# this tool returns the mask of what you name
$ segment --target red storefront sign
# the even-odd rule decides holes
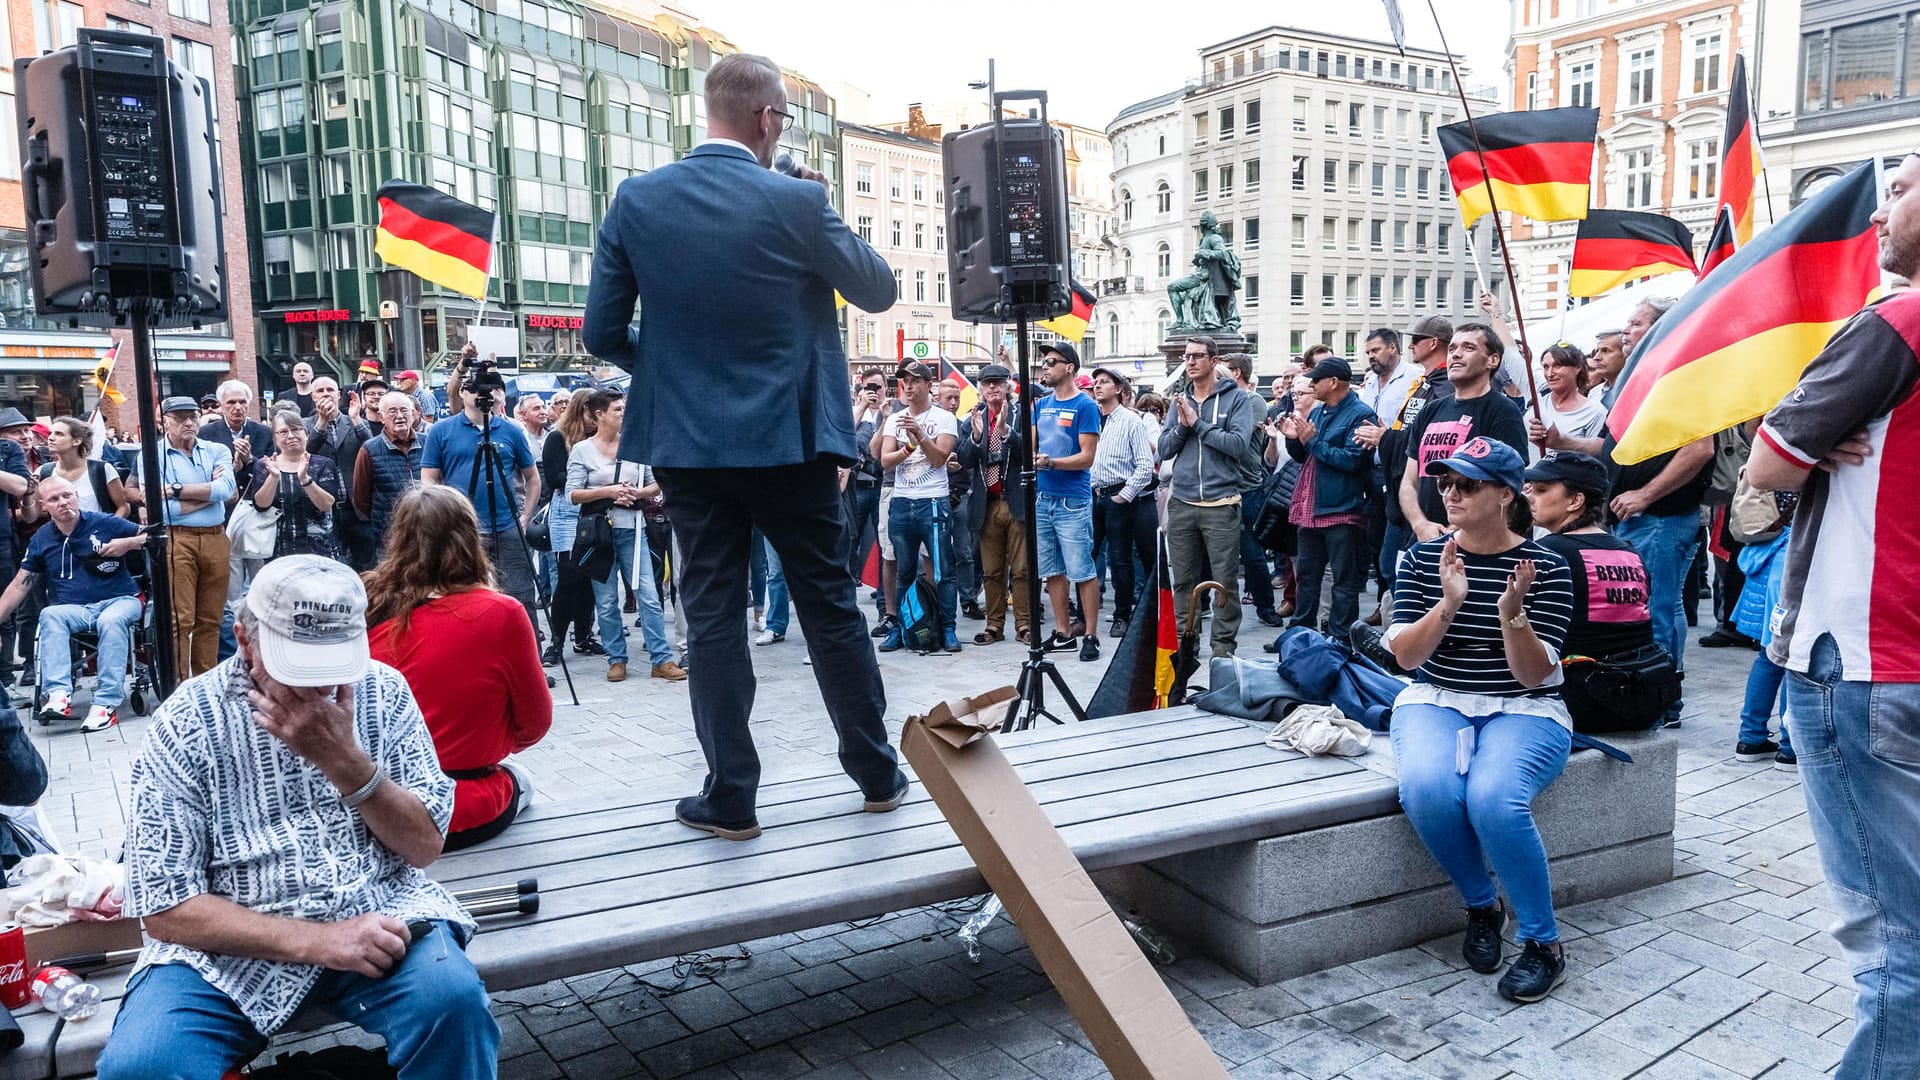
[[[351,312],[347,309],[312,309],[308,310],[290,311],[285,313],[285,323],[296,324],[351,321]]]
[[[558,329],[565,330],[582,329],[584,320],[582,316],[528,314],[525,319],[525,324],[528,329]]]

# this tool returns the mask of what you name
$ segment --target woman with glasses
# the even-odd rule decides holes
[[[1500,967],[1505,916],[1488,864],[1508,891],[1523,951],[1498,983],[1502,997],[1524,1003],[1542,1000],[1565,978],[1566,966],[1553,909],[1547,855],[1532,816],[1531,803],[1563,770],[1571,747],[1571,721],[1558,693],[1559,656],[1573,608],[1568,565],[1556,554],[1527,538],[1532,525],[1523,492],[1523,463],[1517,451],[1499,441],[1477,436],[1426,469],[1437,481],[1453,531],[1410,548],[1397,578],[1392,624],[1384,638],[1400,667],[1416,675],[1395,703],[1390,730],[1403,808],[1414,829],[1463,897],[1469,919],[1462,952],[1470,968],[1487,975]]]
[[[1588,440],[1602,437],[1607,414],[1605,406],[1584,396],[1589,384],[1588,361],[1581,349],[1562,341],[1545,351],[1542,360],[1542,375],[1547,394],[1540,399],[1540,418],[1528,417],[1531,441],[1543,449],[1573,449],[1570,439]]]

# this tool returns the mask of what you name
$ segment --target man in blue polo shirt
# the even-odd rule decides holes
[[[521,537],[540,501],[540,479],[528,442],[518,426],[498,411],[491,419],[490,440],[506,473],[494,476],[491,491],[486,475],[476,475],[482,423],[488,419],[477,403],[475,388],[483,383],[492,389],[497,410],[505,402],[505,384],[496,371],[489,371],[483,380],[462,380],[459,394],[464,409],[458,416],[429,428],[421,460],[422,485],[445,484],[466,493],[474,504],[484,544],[497,573],[502,590],[520,602],[537,629],[535,588],[530,554]],[[515,498],[515,477],[525,497]],[[517,514],[520,529],[513,528]]]
[[[1069,622],[1069,581],[1076,586],[1086,632],[1080,643],[1080,660],[1090,662],[1099,659],[1098,628],[1100,585],[1093,557],[1093,526],[1090,476],[1103,417],[1096,402],[1076,386],[1080,363],[1075,347],[1063,340],[1041,347],[1044,368],[1038,380],[1055,391],[1035,405],[1036,533],[1040,577],[1044,580],[1057,631],[1045,645],[1050,650],[1065,650],[1075,645]]]
[[[133,626],[142,614],[137,585],[125,565],[126,556],[146,543],[137,524],[114,515],[81,511],[73,485],[56,475],[39,482],[37,500],[51,518],[33,536],[18,574],[0,597],[0,620],[4,620],[44,581],[48,602],[39,615],[40,676],[46,697],[40,716],[46,722],[70,717],[72,684],[70,638],[76,632],[97,631],[99,639],[97,687],[81,730],[92,733],[114,726],[124,693]]]

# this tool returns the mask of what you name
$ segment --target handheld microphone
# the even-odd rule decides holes
[[[799,167],[790,154],[782,152],[772,163],[772,170],[787,176],[798,176]]]

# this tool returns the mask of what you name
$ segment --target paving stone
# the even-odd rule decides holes
[[[1684,1052],[1673,1052],[1659,1059],[1636,1075],[1637,1080],[1740,1080],[1745,1074],[1731,1071]]]
[[[948,1062],[984,1054],[997,1048],[983,1033],[962,1023],[944,1022],[942,1026],[911,1037],[908,1041],[936,1061]]]
[[[776,1045],[734,1060],[727,1065],[739,1080],[786,1080],[807,1075],[813,1072],[813,1066],[788,1046]]]
[[[1314,1080],[1330,1080],[1349,1068],[1381,1053],[1378,1048],[1367,1042],[1336,1031],[1313,1032],[1286,1046],[1282,1057],[1287,1067]]]
[[[713,984],[694,988],[664,997],[662,1005],[692,1032],[699,1032],[729,1024],[748,1016],[749,1012],[724,989]]]
[[[1486,1055],[1463,1049],[1460,1045],[1450,1042],[1415,1060],[1413,1064],[1422,1071],[1441,1080],[1495,1080],[1511,1072],[1507,1065],[1488,1060]]]
[[[873,1046],[877,1048],[905,1040],[946,1024],[949,1020],[937,1010],[929,1008],[925,1002],[914,1000],[871,1012],[848,1021],[847,1025]]]
[[[948,1073],[910,1044],[902,1044],[875,1049],[849,1059],[848,1063],[864,1076],[877,1080],[931,1080],[948,1077]]]
[[[618,1040],[631,1051],[638,1053],[686,1037],[690,1032],[676,1017],[663,1011],[611,1029]]]
[[[721,1027],[700,1032],[689,1037],[639,1052],[637,1056],[649,1071],[665,1080],[681,1077],[712,1065],[747,1055],[752,1049],[729,1029]]]
[[[1799,1064],[1818,1070],[1829,1070],[1838,1062],[1842,1051],[1841,1047],[1782,1025],[1772,1023],[1750,1013],[1736,1013],[1725,1020],[1715,1030],[1730,1038],[1774,1051]]]
[[[1669,953],[1727,975],[1738,977],[1746,974],[1764,961],[1680,931],[1673,931],[1651,942],[1647,947]]]
[[[1693,1036],[1693,1031],[1680,1029],[1658,1021],[1648,1014],[1630,1009],[1608,1019],[1593,1029],[1597,1034],[1656,1056],[1664,1054],[1680,1046]]]
[[[1434,977],[1453,973],[1456,969],[1451,965],[1416,948],[1410,948],[1355,962],[1349,966],[1373,979],[1381,988],[1395,988]]]
[[[997,1047],[1017,1059],[1024,1059],[1062,1041],[1062,1037],[1054,1029],[1027,1015],[988,1027],[981,1032]]]
[[[1362,1001],[1351,1001],[1316,1011],[1311,1016],[1333,1028],[1350,1033],[1385,1018],[1387,1014],[1373,1005]]]
[[[1282,982],[1280,987],[1312,1008],[1321,1008],[1364,996],[1383,988],[1373,977],[1349,965],[1341,965]]]
[[[538,1037],[539,1046],[555,1060],[564,1063],[567,1059],[618,1044],[618,1040],[606,1026],[589,1014],[579,1012],[574,1014],[585,1021]]]
[[[1487,1056],[1521,1036],[1505,1027],[1498,1026],[1464,1011],[1426,1028],[1426,1033],[1469,1054]]]
[[[1245,1027],[1255,1027],[1308,1011],[1305,1004],[1277,986],[1267,987],[1256,987],[1218,998],[1212,1002],[1213,1006],[1235,1023]]]
[[[1430,1033],[1393,1016],[1387,1016],[1350,1034],[1406,1061],[1410,1061],[1442,1045],[1441,1040]]]
[[[1022,1059],[1022,1064],[1038,1075],[1053,1080],[1087,1080],[1105,1073],[1105,1067],[1098,1057],[1078,1044],[1068,1042],[1045,1048]]]
[[[825,963],[787,976],[788,981],[804,994],[810,997],[841,989],[859,981],[857,977],[836,963]]]
[[[1699,964],[1666,952],[1642,947],[1627,953],[1592,970],[1584,978],[1632,994],[1643,996],[1659,991],[1697,970]]]
[[[498,1080],[559,1080],[566,1075],[557,1063],[543,1053],[536,1052],[509,1059],[504,1059],[499,1063]]]
[[[872,1048],[858,1034],[844,1026],[834,1026],[796,1037],[788,1045],[815,1066],[823,1066],[842,1061]]]
[[[1229,1064],[1236,1065],[1270,1054],[1278,1048],[1278,1044],[1270,1037],[1257,1030],[1244,1028],[1231,1023],[1223,1027],[1202,1028],[1201,1032],[1216,1055]]]
[[[1692,1038],[1681,1048],[1685,1053],[1734,1074],[1745,1077],[1758,1077],[1786,1059],[1781,1053],[1711,1030]]]
[[[833,992],[796,1003],[789,1007],[793,1014],[809,1026],[817,1030],[838,1024],[862,1014],[863,1010],[844,994]]]
[[[598,1050],[560,1062],[561,1068],[568,1080],[605,1080],[609,1078],[639,1075],[639,1064],[631,1053],[617,1043]]]
[[[777,1046],[811,1030],[808,1024],[793,1012],[791,1008],[780,1008],[772,1011],[754,1014],[734,1023],[731,1027],[735,1034],[750,1046],[757,1049]]]
[[[1589,1032],[1573,1040],[1556,1045],[1546,1040],[1524,1039],[1511,1044],[1492,1055],[1493,1060],[1532,1080],[1620,1080],[1633,1075],[1653,1061],[1652,1055],[1594,1032]]]

